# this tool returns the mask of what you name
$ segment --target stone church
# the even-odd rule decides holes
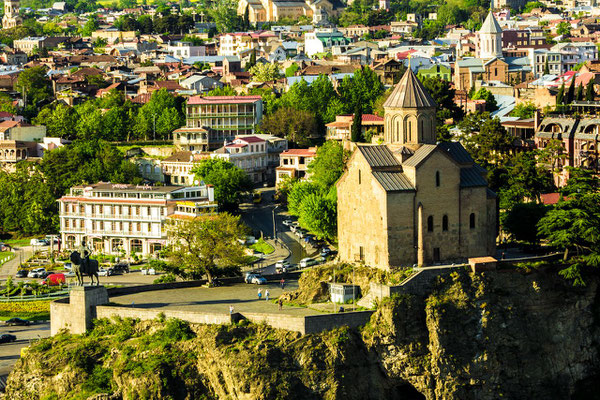
[[[384,104],[384,129],[385,145],[359,145],[350,158],[346,171],[337,183],[338,227],[339,255],[343,262],[363,262],[367,265],[384,269],[407,266],[459,261],[468,258],[494,254],[497,231],[497,195],[488,188],[485,169],[477,165],[461,144],[456,142],[436,143],[436,104],[424,87],[409,68]]]

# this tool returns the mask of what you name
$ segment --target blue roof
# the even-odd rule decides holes
[[[191,57],[183,59],[183,63],[186,64],[191,65],[197,62],[205,63],[209,63],[222,62],[224,58],[224,56],[197,56],[195,57]]]

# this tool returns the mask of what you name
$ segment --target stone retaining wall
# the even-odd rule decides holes
[[[114,306],[97,306],[96,309],[97,318],[109,318],[113,316],[118,316],[122,318],[131,318],[143,320],[149,320],[156,319],[162,313],[167,318],[175,318],[187,321],[191,323],[206,324],[230,324],[232,320],[236,320],[236,316],[228,313],[212,313],[189,311],[185,311],[162,309],[144,309],[128,307]]]

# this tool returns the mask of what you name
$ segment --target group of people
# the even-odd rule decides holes
[[[264,292],[264,296],[266,301],[269,301],[270,295],[269,289],[267,287]],[[263,296],[263,292],[262,288],[258,288],[257,294],[258,300],[261,300]],[[281,298],[279,298],[277,302],[279,311],[280,310],[282,310],[283,306],[283,302]],[[284,289],[285,285],[285,280],[282,278],[280,281],[280,285],[281,289]],[[234,306],[230,304],[229,309],[230,314],[234,314]]]

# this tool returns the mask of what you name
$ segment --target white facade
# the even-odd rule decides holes
[[[190,217],[215,213],[217,205],[214,201],[214,189],[209,186],[180,187],[174,186],[141,186],[105,183],[101,182],[93,185],[72,187],[69,194],[59,199],[60,209],[60,231],[64,249],[77,249],[83,241],[96,254],[140,254],[144,255],[153,254],[163,249],[167,242],[167,233],[165,227],[166,219],[184,215]]]
[[[190,43],[186,42],[178,42],[173,45],[169,44],[167,50],[173,57],[181,59],[181,58],[198,57],[206,55],[206,46],[194,46]]]
[[[502,30],[492,12],[490,11],[479,32],[478,33],[478,58],[485,60],[502,57]]]
[[[265,140],[255,136],[246,136],[244,137],[237,137],[231,143],[227,143],[221,148],[210,154],[212,158],[217,158],[229,161],[239,168],[245,171],[253,182],[257,183],[265,180],[265,174],[268,166],[267,145]]]

